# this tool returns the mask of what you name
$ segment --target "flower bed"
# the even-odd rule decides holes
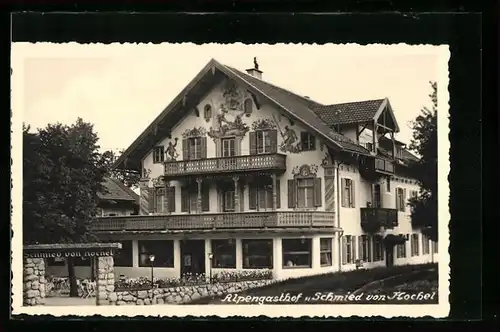
[[[152,283],[150,278],[143,277],[135,278],[121,278],[115,282],[115,291],[129,291],[148,290],[153,289],[200,285],[220,283],[227,283],[249,281],[269,280],[272,279],[272,270],[245,270],[243,271],[226,271],[216,272],[213,276],[211,280],[203,274],[197,274],[193,275],[189,273],[180,278],[163,278],[165,279],[154,278]]]

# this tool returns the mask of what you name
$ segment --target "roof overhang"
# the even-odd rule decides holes
[[[375,114],[373,120],[377,121],[384,111],[388,111],[387,112],[391,118],[394,124],[394,132],[398,133],[400,131],[399,126],[396,119],[393,111],[388,98],[386,97]]]

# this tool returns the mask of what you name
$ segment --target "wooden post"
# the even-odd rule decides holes
[[[394,136],[394,132],[392,130],[391,132],[392,148],[392,158],[394,159],[396,155],[396,149]]]
[[[237,176],[233,176],[234,186],[235,193],[234,194],[234,199],[235,211],[239,211],[240,210],[239,203],[239,187],[238,183],[239,181],[239,177]]]
[[[197,190],[198,188],[197,195],[197,213],[202,213],[202,181],[203,181],[201,177],[199,177],[196,179],[197,185]]]
[[[272,174],[271,176],[272,182],[272,192],[273,206],[273,210],[276,210],[277,208],[277,189],[276,191],[277,183],[277,179],[276,174]]]
[[[373,147],[373,149],[375,154],[377,154],[378,148],[378,142],[377,133],[378,129],[376,120],[374,120],[373,123],[373,138],[372,136],[373,142],[372,141]]]

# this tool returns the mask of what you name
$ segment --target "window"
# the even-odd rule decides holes
[[[416,234],[412,234],[411,239],[411,256],[418,256],[419,254],[419,238],[418,234],[414,233]]]
[[[403,212],[405,211],[406,203],[406,189],[402,188],[396,188],[396,209]]]
[[[211,242],[213,258],[212,261],[212,268],[236,268],[236,248],[235,241],[231,240],[212,240]]]
[[[410,197],[413,198],[417,198],[418,196],[418,191],[414,190],[411,190],[410,193]]]
[[[391,191],[391,181],[390,177],[387,177],[386,182],[386,191],[390,193]]]
[[[311,239],[302,238],[302,239],[282,239],[283,265],[284,268],[307,268],[311,267],[311,263],[312,243]]]
[[[74,260],[74,266],[89,267],[91,266],[91,258],[89,257],[75,257]]]
[[[228,157],[235,156],[235,139],[233,138],[225,138],[227,139],[222,139],[222,156],[224,157]]]
[[[434,253],[438,253],[438,242],[436,241],[432,241],[433,251]]]
[[[152,265],[149,259],[149,255],[151,254],[155,255],[154,267],[174,267],[174,248],[172,240],[145,240],[141,241],[138,241],[139,251],[139,267],[148,267]]]
[[[201,137],[194,137],[188,139],[188,151],[189,159],[192,160],[201,159],[202,157]]]
[[[198,213],[197,209],[198,197],[198,193],[197,184],[192,184],[186,187],[181,187],[181,212],[187,212]],[[209,192],[209,187],[206,183],[202,183],[202,196],[201,194],[202,202],[202,206],[201,207],[202,211],[210,211]],[[169,198],[169,206],[171,201],[175,203],[175,200]],[[176,210],[170,210],[173,212]]]
[[[160,213],[166,212],[165,211],[164,206],[165,196],[165,192],[164,188],[156,188],[155,197],[155,204],[156,208],[155,212]]]
[[[52,258],[47,258],[46,261],[48,266],[65,266],[65,258],[63,257],[50,257]]]
[[[364,262],[371,262],[372,260],[372,244],[371,237],[367,235],[362,235],[358,237],[359,247],[359,256],[358,258],[362,260]]]
[[[355,259],[355,236],[347,235],[342,237],[342,246],[343,250],[342,257],[342,263],[343,265],[350,264],[354,263]]]
[[[425,255],[426,255],[430,253],[430,245],[429,241],[430,241],[429,237],[423,234],[422,235],[422,254]]]
[[[204,111],[204,117],[207,122],[211,119],[212,115],[212,109],[211,105],[207,104],[206,106],[205,104]]]
[[[406,241],[405,243],[399,244],[396,245],[396,258],[406,258]]]
[[[309,178],[307,179],[297,179],[297,206],[300,208],[310,208],[314,207],[314,178]]]
[[[332,264],[332,238],[320,238],[320,262],[321,266],[331,266]]]
[[[260,154],[270,153],[272,151],[271,146],[272,148],[270,131],[256,131],[256,145],[257,153]]]
[[[273,269],[273,240],[242,240],[243,254],[243,269]]]
[[[226,212],[230,212],[235,211],[235,191],[233,190],[225,190],[223,193],[223,211]]]
[[[258,177],[251,181],[249,185],[249,209],[253,210],[255,209],[262,210],[273,209],[273,194],[272,181],[270,177]],[[280,209],[280,180],[276,179],[276,207]]]
[[[164,146],[157,146],[154,148],[153,155],[153,163],[161,163],[163,162],[165,157],[164,150]]]
[[[354,181],[351,179],[346,178],[342,178],[341,183],[342,181],[342,207],[354,208],[355,206],[355,198]]]
[[[132,260],[133,262],[132,255],[132,241],[120,241],[122,245],[122,249],[116,251],[115,255],[114,256],[114,266],[121,267],[132,267]]]
[[[312,151],[316,149],[315,143],[315,137],[309,133],[307,132],[301,132],[301,150],[304,151]]]
[[[373,239],[373,261],[375,262],[382,261],[384,260],[383,247],[382,238],[378,236],[375,236]]]

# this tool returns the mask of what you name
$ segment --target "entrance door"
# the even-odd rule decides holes
[[[181,242],[181,276],[185,278],[188,274],[193,275],[205,273],[205,240],[186,240]]]
[[[392,245],[387,245],[386,243],[386,266],[388,267],[392,267],[394,264],[394,246]]]

